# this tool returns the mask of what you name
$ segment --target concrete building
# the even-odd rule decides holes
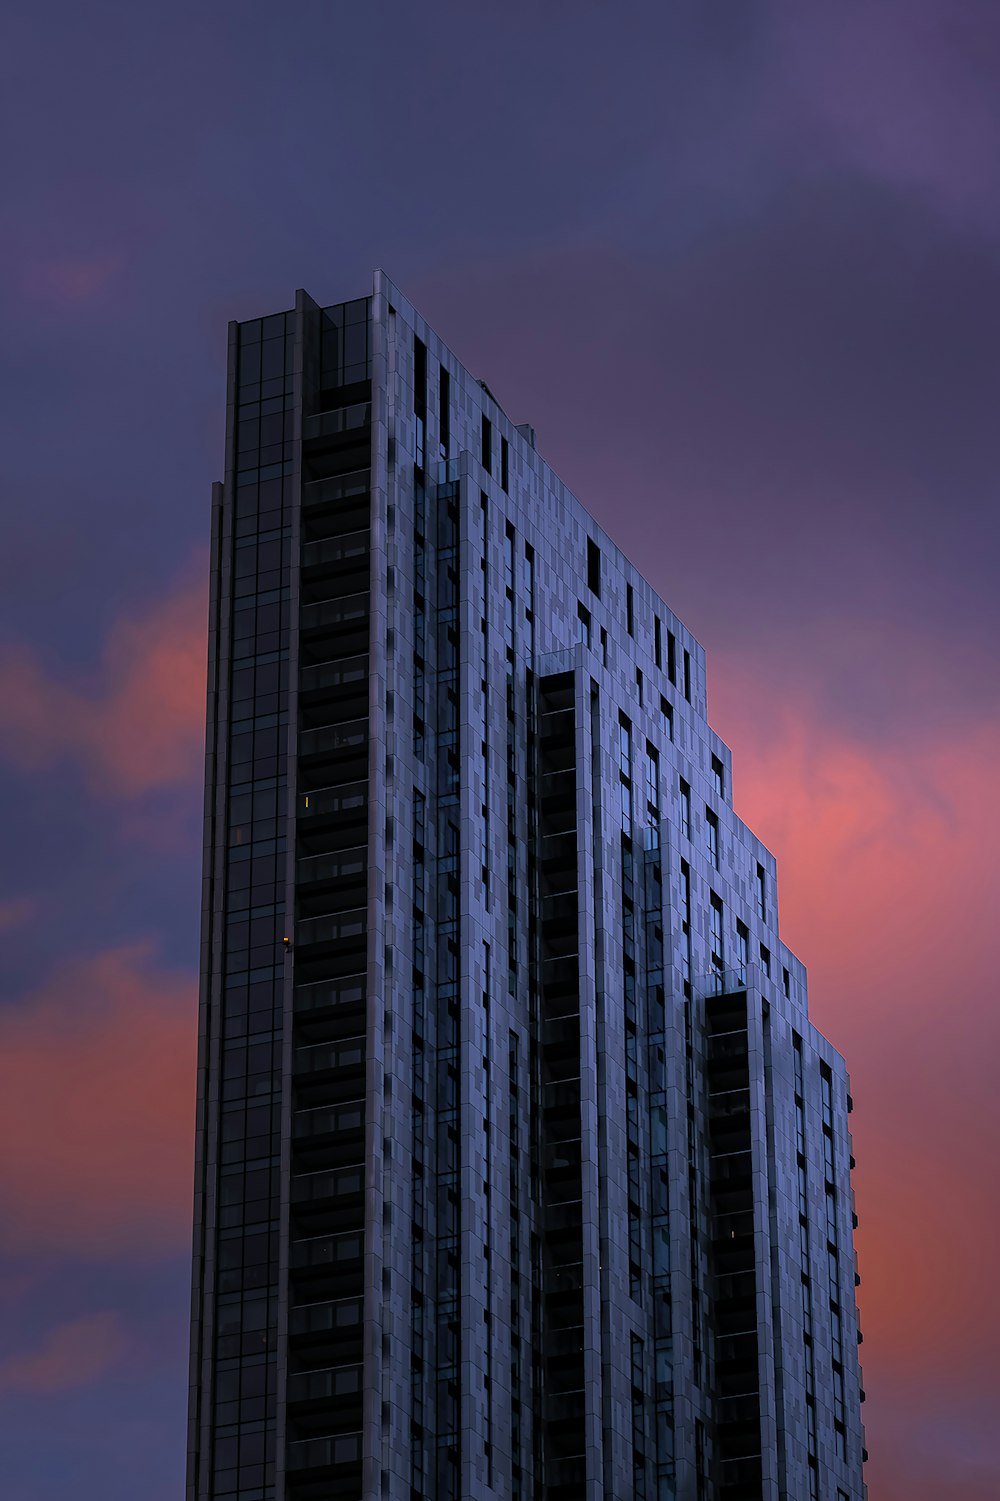
[[[675,1501],[863,1501],[848,1078],[841,1058],[808,1021],[804,968],[779,939],[775,860],[732,810],[729,752],[706,720],[705,660],[698,643],[541,459],[530,427],[515,425],[380,272],[371,297],[323,308],[299,292],[294,310],[230,326],[226,477],[213,493],[213,555],[189,1475],[189,1501]]]

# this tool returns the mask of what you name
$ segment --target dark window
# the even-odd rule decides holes
[[[627,629],[630,636],[634,634],[634,596],[632,584],[627,584],[626,589],[626,617]]]
[[[450,440],[450,378],[448,370],[441,365],[439,373],[439,440],[441,456],[447,459]]]
[[[782,972],[783,987],[785,996],[790,998],[790,973],[788,969],[783,967]]]
[[[667,636],[667,670],[670,683],[675,686],[677,682],[676,655],[676,638],[673,632],[668,631]]]
[[[725,797],[725,776],[723,763],[719,758],[713,755],[711,759],[711,767],[713,780],[717,791],[720,797]]]
[[[427,350],[422,341],[415,337],[414,342],[414,409],[416,414],[421,417],[426,417]]]
[[[673,711],[672,706],[666,698],[661,693],[660,698],[660,710],[666,725],[669,739],[673,741]]]
[[[757,883],[758,912],[761,919],[766,921],[767,909],[766,874],[764,866],[758,862],[756,867]]]
[[[505,493],[509,488],[509,447],[508,440],[502,436],[501,439],[501,486]]]
[[[684,694],[686,699],[691,703],[691,661],[689,651],[685,649],[683,654],[684,664]]]
[[[709,858],[713,866],[718,870],[720,865],[719,844],[719,826],[718,819],[712,810],[706,808],[705,816],[706,826],[706,845]]]
[[[640,707],[643,705],[643,675],[640,669],[636,669],[636,678],[637,694]]]
[[[483,414],[481,421],[481,464],[487,473],[492,473],[492,425],[489,419]]]
[[[582,603],[578,603],[579,638],[589,649],[591,642],[591,618],[589,612]]]
[[[656,668],[662,669],[662,630],[661,623],[658,617],[654,617],[654,653]]]
[[[599,599],[601,590],[601,557],[599,548],[593,540],[588,537],[587,544],[587,577],[588,587]]]

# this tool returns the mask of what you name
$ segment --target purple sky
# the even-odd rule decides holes
[[[0,1030],[0,1441],[6,1489],[20,1501],[175,1501],[183,1469],[194,989],[197,938],[204,583],[210,482],[222,472],[226,320],[289,307],[298,285],[323,302],[364,294],[381,264],[516,419],[534,423],[541,451],[708,647],[712,719],[734,747],[736,805],[781,858],[783,922],[812,972],[814,1016],[846,1054],[854,1075],[871,1501],[986,1501],[1000,1491],[995,1369],[996,775],[1000,420],[1000,14],[994,0],[846,0],[827,8],[792,0],[451,3],[220,0],[164,5],[8,0],[0,24],[5,233],[0,241],[3,548],[0,552],[0,927],[5,953]]]

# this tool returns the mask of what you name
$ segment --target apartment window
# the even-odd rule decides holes
[[[719,833],[719,825],[717,816],[706,806],[705,817],[706,839],[706,846],[709,859],[714,868],[718,870],[720,866]]]
[[[783,991],[786,998],[790,998],[791,984],[790,970],[786,967],[783,967],[782,972]]]
[[[713,969],[722,970],[724,961],[723,922],[723,904],[721,899],[713,892],[710,899],[710,927]]]
[[[588,588],[596,597],[600,599],[601,587],[601,556],[599,548],[593,540],[588,537],[587,542],[587,576]]]
[[[632,775],[631,754],[631,732],[628,720],[622,715],[619,719],[619,769],[623,778],[630,780]]]
[[[591,643],[591,618],[589,613],[582,603],[578,603],[578,615],[579,637],[580,641],[589,648]]]
[[[825,1128],[832,1129],[833,1113],[832,1082],[832,1074],[827,1064],[820,1063],[821,1081],[822,1120]]]
[[[636,684],[638,701],[641,708],[643,705],[643,675],[640,669],[636,669]]]
[[[689,651],[685,649],[683,654],[684,676],[684,695],[687,701],[691,703],[692,693],[691,666],[691,660]]]
[[[673,715],[673,708],[669,701],[661,693],[660,698],[660,711],[666,726],[668,737],[672,743],[674,738]]]
[[[758,907],[758,912],[762,921],[766,921],[767,915],[767,901],[766,874],[764,866],[758,862],[756,866]]]
[[[481,419],[481,464],[487,473],[492,473],[492,424],[484,413]]]
[[[440,455],[442,459],[447,459],[450,440],[450,378],[449,373],[445,367],[441,366],[439,370],[439,443]]]
[[[501,436],[501,486],[504,492],[508,492],[509,486],[509,445],[506,437]]]
[[[736,962],[741,978],[745,978],[745,973],[749,960],[749,931],[746,925],[741,921],[737,920],[736,927]]]
[[[427,355],[426,346],[418,339],[414,337],[414,402],[415,424],[415,464],[417,468],[423,470],[425,463],[425,453],[426,407]]]
[[[723,762],[714,754],[711,759],[711,768],[713,783],[720,798],[725,798],[725,774]]]
[[[667,631],[667,667],[668,679],[673,686],[677,686],[677,641],[673,632]]]
[[[658,753],[651,743],[646,741],[646,791],[647,807],[650,823],[657,823],[659,816],[659,770]]]
[[[689,785],[682,777],[679,784],[680,795],[681,831],[684,837],[690,840],[691,836],[691,790]]]
[[[662,627],[659,617],[654,617],[654,654],[655,664],[658,670],[662,668]]]
[[[631,584],[626,584],[626,620],[628,635],[634,636],[634,592]]]
[[[769,977],[771,976],[771,955],[769,949],[762,943],[759,950],[761,966],[765,974]]]

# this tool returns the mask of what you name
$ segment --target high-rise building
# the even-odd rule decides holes
[[[300,292],[293,310],[230,326],[226,482],[215,487],[189,1475],[189,1501],[850,1501],[864,1498],[847,1074],[841,1059],[808,1021],[804,968],[779,939],[775,860],[732,810],[730,752],[708,726],[703,649],[540,458],[530,426],[514,424],[381,273],[370,297],[323,308]]]

